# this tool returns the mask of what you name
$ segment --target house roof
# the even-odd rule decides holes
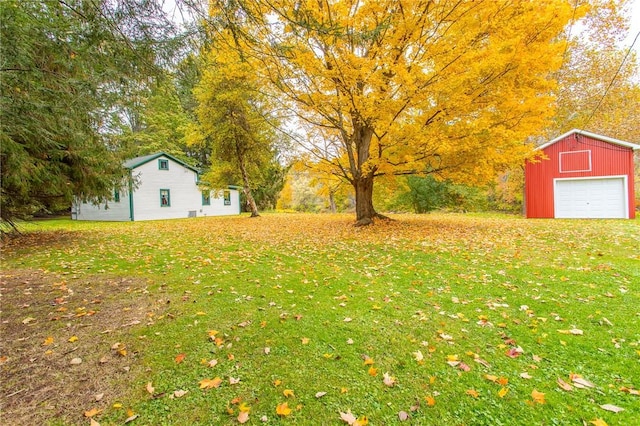
[[[160,157],[166,157],[174,161],[195,172],[195,173],[199,173],[199,170],[185,162],[171,155],[164,152],[155,153],[143,156],[137,157],[127,160],[123,164],[123,166],[128,169],[133,169],[156,159]]]
[[[536,148],[541,150],[546,148],[573,134],[577,134],[581,135],[602,141],[629,148],[633,150],[640,150],[640,145],[624,141],[601,135],[578,129],[573,129],[554,139]]]

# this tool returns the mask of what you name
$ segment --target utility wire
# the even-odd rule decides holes
[[[604,92],[595,108],[592,110],[591,114],[582,127],[586,128],[588,124],[593,117],[605,98],[622,68],[631,52],[634,46],[640,35],[640,30],[636,35],[633,41],[621,63],[611,81]]]

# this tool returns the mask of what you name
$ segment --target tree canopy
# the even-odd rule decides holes
[[[229,179],[239,179],[242,183],[244,196],[251,212],[252,217],[259,216],[258,209],[253,193],[260,183],[264,183],[263,175],[271,172],[276,173],[271,178],[277,177],[279,166],[274,160],[277,151],[276,144],[275,123],[270,119],[271,109],[268,100],[258,89],[259,81],[254,78],[254,71],[241,52],[228,48],[233,41],[232,34],[227,33],[220,36],[206,54],[206,60],[201,79],[193,91],[198,102],[196,109],[198,121],[192,125],[189,140],[190,145],[206,146],[211,150],[212,164],[210,172],[204,176],[204,180],[215,186],[227,184]],[[279,182],[284,180],[284,173],[280,173]]]
[[[173,37],[171,23],[165,20],[159,5],[154,2],[131,0],[116,3],[109,1],[56,0],[30,1],[8,0],[0,2],[0,59],[1,115],[0,124],[1,210],[2,222],[8,223],[42,210],[54,210],[70,205],[73,196],[97,200],[111,193],[122,177],[121,160],[117,151],[110,146],[108,135],[114,118],[119,117],[122,103],[148,85],[153,76],[161,73],[161,64],[171,59],[170,43]]]
[[[538,132],[552,115],[554,82],[550,74],[559,68],[565,46],[561,33],[575,12],[569,2],[549,0],[532,3],[527,1],[504,2],[480,1],[437,2],[422,0],[367,2],[332,1],[328,2],[280,0],[275,1],[251,0],[231,1],[213,1],[217,11],[225,10],[223,20],[234,32],[257,72],[264,72],[279,96],[289,101],[302,122],[331,135],[336,144],[319,155],[355,188],[357,221],[366,224],[377,215],[372,203],[374,177],[386,174],[438,173],[445,177],[472,183],[487,182],[499,170],[526,155],[525,138]]]

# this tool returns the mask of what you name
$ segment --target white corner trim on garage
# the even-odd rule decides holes
[[[554,218],[628,218],[628,186],[626,174],[619,176],[608,176],[577,178],[554,178]]]

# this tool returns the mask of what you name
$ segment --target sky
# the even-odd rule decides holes
[[[628,48],[632,44],[635,37],[640,31],[640,0],[632,0],[631,11],[631,15],[630,26],[627,38],[624,41],[623,46]],[[640,36],[633,47],[637,55],[640,59]]]

